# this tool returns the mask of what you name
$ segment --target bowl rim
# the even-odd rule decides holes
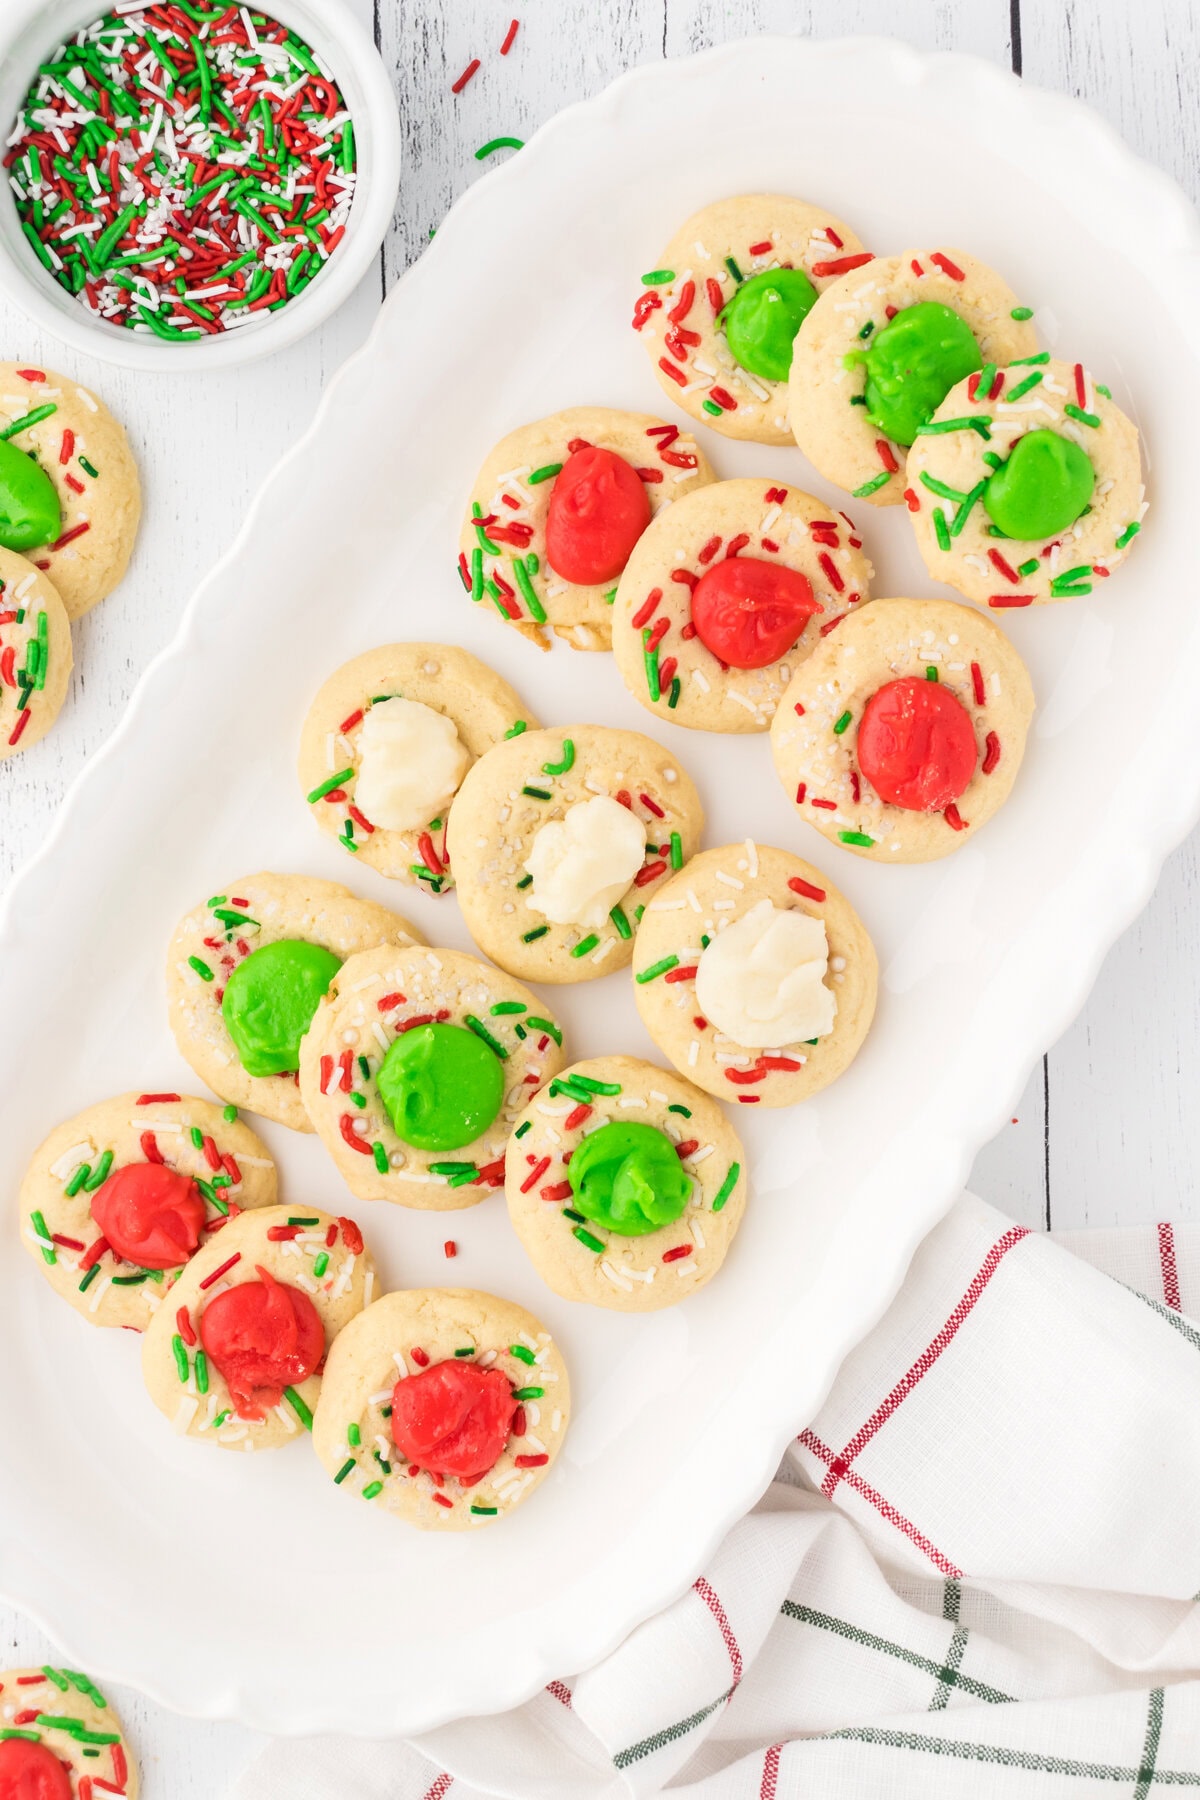
[[[395,93],[378,48],[344,0],[260,0],[260,9],[305,36],[328,62],[354,120],[358,179],[344,240],[306,290],[260,325],[176,345],[93,318],[32,256],[21,232],[14,198],[7,181],[0,182],[0,290],[31,322],[71,348],[113,364],[158,373],[208,373],[252,362],[296,343],[328,318],[351,294],[370,267],[391,222],[399,185],[402,161],[400,121]],[[0,91],[24,93],[33,64],[23,50],[37,44],[51,49],[53,39],[111,11],[112,0],[20,0],[0,12]],[[7,136],[9,105],[0,97]]]

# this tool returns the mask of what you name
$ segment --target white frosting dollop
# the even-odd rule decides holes
[[[358,740],[359,764],[354,797],[357,805],[371,823],[384,830],[421,830],[448,807],[463,779],[471,759],[452,720],[427,705],[397,696],[373,704],[366,713]]]
[[[695,987],[697,1004],[705,1017],[736,1043],[747,1048],[774,1049],[823,1036],[833,1031],[837,999],[825,982],[829,953],[824,921],[796,909],[777,909],[767,897],[715,936],[699,957]]]
[[[644,824],[627,808],[608,796],[597,796],[569,807],[561,821],[549,821],[536,831],[524,868],[534,877],[526,900],[529,907],[554,923],[578,925],[594,930],[605,922],[610,911],[627,890],[644,859],[646,838]]]

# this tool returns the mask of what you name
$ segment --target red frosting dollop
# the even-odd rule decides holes
[[[261,1421],[267,1410],[279,1403],[284,1387],[297,1385],[313,1373],[325,1353],[324,1327],[315,1306],[302,1290],[277,1281],[266,1268],[255,1265],[260,1280],[240,1283],[210,1301],[200,1318],[200,1337],[205,1353],[224,1378],[239,1418]]]
[[[708,570],[694,588],[691,601],[692,622],[702,643],[722,662],[733,668],[761,668],[779,659],[796,643],[809,619],[822,610],[805,575],[781,564],[738,556],[728,557]]]
[[[91,1199],[91,1214],[114,1253],[119,1258],[149,1269],[175,1269],[188,1261],[198,1246],[205,1223],[205,1202],[194,1180],[159,1163],[134,1163],[115,1169]]]
[[[403,1457],[436,1475],[455,1477],[468,1484],[480,1479],[496,1463],[508,1439],[517,1404],[507,1377],[496,1369],[482,1369],[475,1364],[445,1361],[397,1382],[393,1391],[391,1425],[393,1440]]]
[[[18,1738],[0,1740],[0,1800],[71,1800],[72,1791],[71,1779],[62,1763],[44,1743]]]
[[[974,727],[966,710],[953,693],[936,681],[908,676],[887,683],[873,694],[864,709],[857,736],[857,757],[862,772],[883,801],[908,810],[928,812],[942,811],[962,796],[972,777],[979,757]]]
[[[650,519],[650,506],[643,481],[630,464],[611,450],[589,446],[572,452],[553,483],[546,526],[546,556],[553,570],[567,580],[582,585],[593,585],[617,579]]]

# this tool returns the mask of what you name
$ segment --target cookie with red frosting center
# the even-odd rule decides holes
[[[497,1522],[523,1501],[548,1474],[561,1447],[570,1412],[569,1381],[561,1353],[542,1323],[518,1305],[490,1294],[464,1289],[419,1289],[385,1295],[351,1321],[329,1352],[314,1428],[314,1449],[339,1488],[425,1530],[468,1530]]]

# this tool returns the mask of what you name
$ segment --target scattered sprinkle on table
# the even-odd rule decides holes
[[[254,325],[299,295],[320,272],[344,236],[357,181],[354,127],[337,84],[316,53],[295,33],[264,13],[211,0],[169,0],[137,7],[122,5],[80,29],[39,67],[8,137],[4,163],[26,239],[42,264],[94,317],[175,343]]]

